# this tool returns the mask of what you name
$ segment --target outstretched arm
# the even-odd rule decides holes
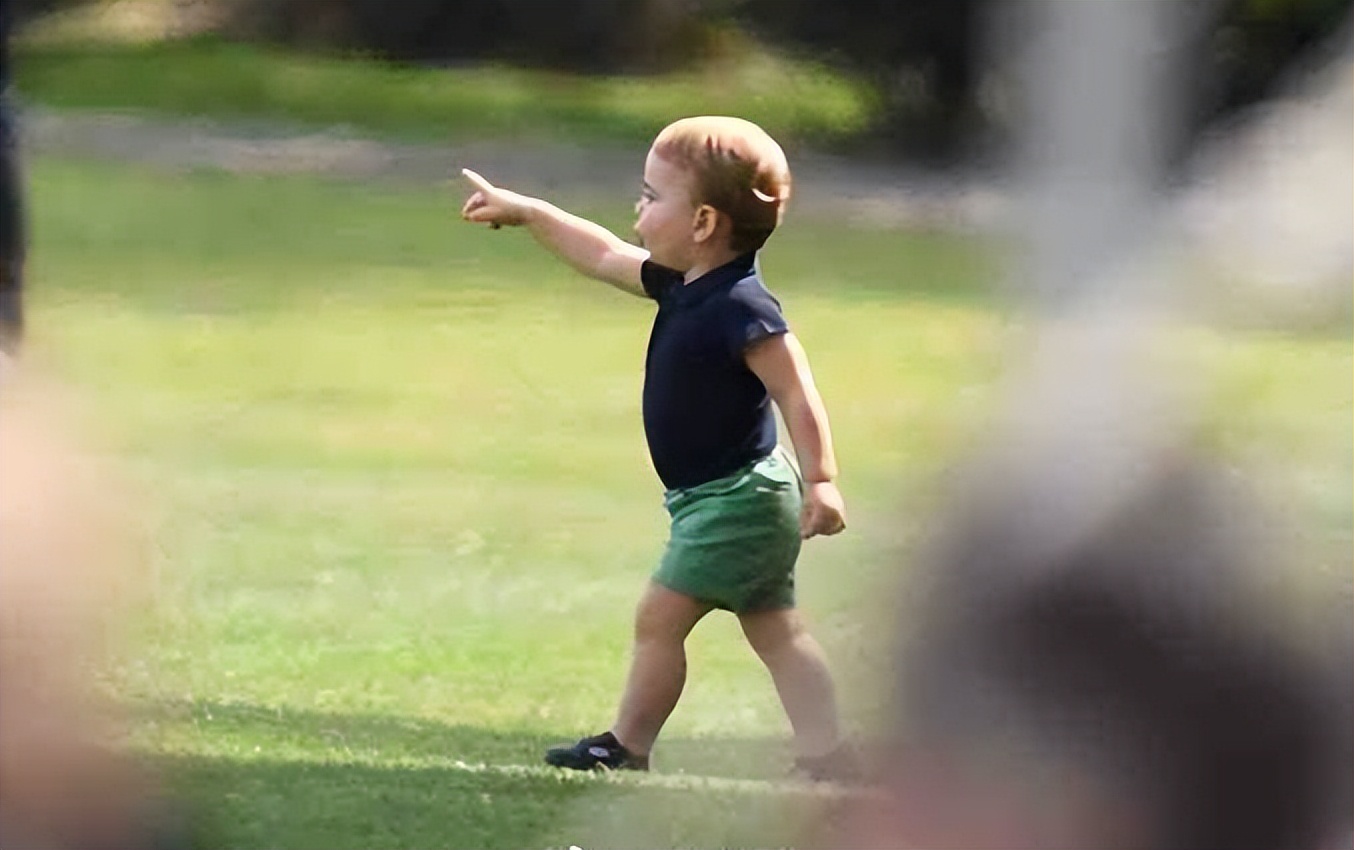
[[[525,226],[537,242],[581,273],[638,296],[645,296],[641,278],[641,267],[650,252],[627,242],[601,226],[560,209],[547,202],[494,186],[474,171],[464,168],[461,174],[476,187],[461,209],[464,220],[493,226]]]
[[[744,356],[748,367],[763,383],[781,411],[800,463],[805,488],[803,512],[801,516],[801,534],[805,539],[819,534],[830,535],[838,533],[846,527],[844,502],[835,482],[838,473],[825,407],[814,383],[805,351],[793,334],[786,333],[768,337],[749,348]]]

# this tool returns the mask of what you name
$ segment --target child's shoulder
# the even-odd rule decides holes
[[[730,300],[744,304],[759,303],[769,301],[779,307],[779,300],[766,284],[759,273],[754,271],[735,282],[728,290],[728,296]]]
[[[781,325],[787,320],[780,301],[757,275],[750,275],[733,284],[726,292],[724,305],[719,311],[727,317],[727,321],[740,326],[750,320],[767,325]]]

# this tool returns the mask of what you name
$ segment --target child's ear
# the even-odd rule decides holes
[[[715,235],[719,224],[719,214],[717,210],[708,204],[702,204],[697,209],[693,218],[693,239],[699,243],[707,241]]]

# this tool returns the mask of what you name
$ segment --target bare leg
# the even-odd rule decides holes
[[[801,757],[818,757],[831,753],[842,743],[834,686],[823,649],[807,630],[797,609],[781,609],[740,615],[739,619],[747,640],[770,672],[795,734],[796,747]]]
[[[625,748],[636,755],[648,755],[663,725],[675,707],[684,686],[686,673],[685,639],[697,622],[710,611],[712,606],[652,582],[639,603],[636,614],[633,657],[617,718],[611,731]]]

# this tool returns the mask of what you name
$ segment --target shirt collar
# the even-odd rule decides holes
[[[697,303],[710,293],[730,285],[745,278],[755,270],[756,252],[748,252],[723,265],[711,270],[695,280],[677,287],[673,297],[677,304],[687,305]]]

